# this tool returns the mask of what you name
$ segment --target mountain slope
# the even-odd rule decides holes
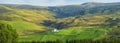
[[[51,12],[46,10],[38,10],[40,11],[33,10],[19,9],[12,8],[4,6],[1,5],[0,8],[1,9],[0,12],[1,10],[0,15],[0,20],[4,21],[13,25],[13,29],[14,27],[17,31],[18,29],[18,33],[19,31],[21,35],[21,32],[23,34],[29,32],[27,33],[32,32],[33,32],[33,33],[37,31],[42,31],[48,28],[46,28],[46,27],[39,23],[43,21],[43,20],[47,20],[55,18],[53,16],[55,15]],[[25,31],[27,32],[24,32]]]
[[[120,3],[94,3],[90,2],[92,3],[85,3],[81,5],[72,5],[66,6],[62,6],[58,7],[60,6],[56,7],[48,7],[48,10],[52,11],[58,14],[57,15],[56,17],[59,18],[63,18],[73,16],[84,15],[89,13],[92,14],[98,13],[101,14],[110,14],[115,12],[120,11]],[[117,7],[114,7],[115,6]]]
[[[108,38],[119,38],[119,33],[118,31],[120,27],[120,3],[95,3],[91,2],[93,3],[85,3],[80,5],[76,5],[60,6],[47,7],[42,6],[38,6],[24,5],[19,5],[5,4],[1,4],[0,7],[0,20],[4,22],[6,22],[12,24],[14,29],[16,29],[20,36],[20,41],[27,40],[25,41],[30,41],[30,39],[34,41],[39,40],[43,41],[47,41],[51,40],[53,41],[58,39],[62,40],[63,39],[67,40],[77,39],[93,39]],[[59,32],[53,32],[54,30],[55,29],[59,30]],[[88,36],[90,35],[91,37]],[[77,37],[72,37],[75,36]]]

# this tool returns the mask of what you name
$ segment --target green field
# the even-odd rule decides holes
[[[42,26],[39,26],[33,23],[28,22],[20,20],[17,20],[13,21],[2,21],[0,22],[4,22],[12,25],[13,29],[17,30],[17,31],[19,35],[31,34],[38,31],[43,31],[47,28],[46,27],[41,25]]]
[[[84,42],[94,40],[100,40],[100,43],[102,39],[110,39],[114,38],[112,42],[115,42],[113,41],[117,40],[116,42],[120,40],[119,37],[120,39],[120,3],[102,3],[104,4],[96,3],[92,3],[84,4],[84,3],[80,5],[76,5],[56,6],[51,7],[49,6],[38,6],[26,5],[10,4],[0,4],[0,22],[4,22],[10,24],[13,29],[15,29],[19,36],[18,41],[21,42],[38,42],[36,41],[42,42],[57,41],[55,40],[65,42],[66,40],[68,41],[79,40],[83,40]],[[53,29],[58,29],[58,32],[53,32]],[[117,37],[118,39],[118,40],[116,39]],[[89,40],[90,38],[92,40]],[[86,41],[84,41],[85,39]]]
[[[25,42],[30,41],[54,41],[59,40],[64,41],[69,40],[73,40],[77,39],[75,40],[80,39],[91,39],[96,40],[100,39],[105,38],[107,34],[106,33],[112,29],[108,28],[82,28],[77,27],[73,28],[67,28],[60,30],[58,31],[60,32],[52,32],[48,31],[50,32],[38,33],[29,35],[21,36],[19,37],[19,41],[22,42],[27,41]]]

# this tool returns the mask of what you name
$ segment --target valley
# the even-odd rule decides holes
[[[120,38],[120,3],[84,3],[80,5],[75,5],[59,6],[39,6],[25,5],[9,4],[0,4],[0,20],[1,22],[5,22],[12,25],[12,28],[16,30],[19,35],[19,42],[30,42],[39,41],[43,42],[52,41],[63,41],[61,42],[65,43],[66,39],[67,41],[76,40],[83,40],[92,39],[94,42],[94,40],[109,39]],[[53,32],[55,28],[56,30],[57,28],[58,32]]]

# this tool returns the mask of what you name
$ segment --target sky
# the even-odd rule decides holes
[[[46,6],[55,6],[66,5],[79,4],[89,2],[96,2],[109,3],[116,2],[120,2],[120,0],[0,0],[0,3],[3,4],[24,4],[33,5]]]

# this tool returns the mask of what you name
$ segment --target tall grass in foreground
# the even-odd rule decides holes
[[[108,39],[95,40],[89,39],[78,40],[80,39],[76,40],[71,40],[67,41],[69,40],[64,41],[64,42],[60,40],[52,41],[46,41],[42,42],[40,41],[36,41],[24,42],[18,42],[21,43],[120,43],[120,39],[118,38],[110,38]]]

